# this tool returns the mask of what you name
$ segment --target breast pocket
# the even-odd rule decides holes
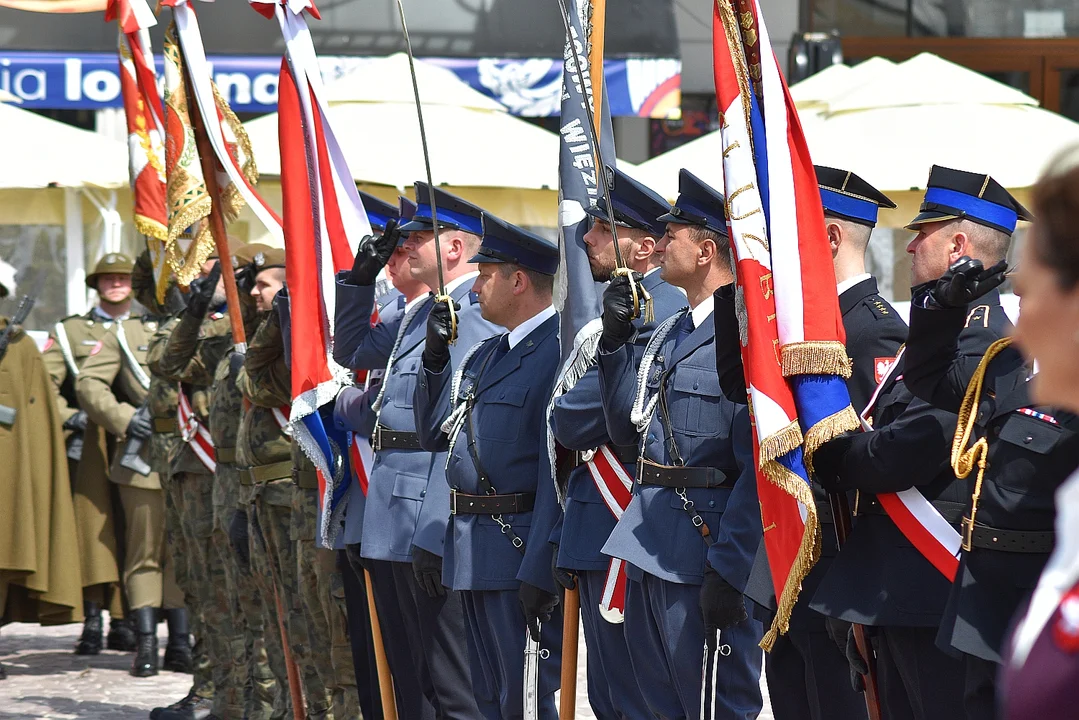
[[[422,502],[426,494],[428,479],[422,476],[398,472],[395,479],[390,504],[391,515],[390,534],[390,551],[395,554],[402,555],[410,553]]]
[[[412,409],[415,389],[421,364],[421,356],[403,358],[396,362],[391,371],[389,382],[393,391],[391,397],[394,406],[401,409]]]
[[[1063,427],[1016,412],[1008,415],[1000,429],[999,437],[1003,445],[994,458],[997,468],[989,468],[998,486],[1020,493],[1043,492],[1045,487],[1045,477],[1040,478],[1037,467],[1056,445],[1063,435]]]
[[[696,367],[679,367],[672,378],[668,382],[668,403],[671,426],[678,433],[693,437],[715,435],[721,427],[728,425],[722,420],[721,393],[715,369],[708,370]]]
[[[486,390],[479,398],[483,411],[478,414],[476,432],[478,439],[499,442],[516,442],[520,434],[520,425],[522,421],[523,410],[529,389],[526,385],[501,384]]]

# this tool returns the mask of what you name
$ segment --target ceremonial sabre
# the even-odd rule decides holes
[[[595,117],[595,110],[585,96],[584,106],[588,122],[588,126],[596,156],[597,175],[599,176],[606,205],[609,224],[612,234],[617,268],[612,275],[625,275],[630,281],[630,287],[633,294],[634,310],[634,317],[640,317],[643,311],[645,322],[654,322],[654,316],[652,298],[642,285],[632,281],[631,272],[626,265],[620,249],[608,179],[599,151],[599,137]],[[586,86],[580,58],[574,38],[568,12],[563,0],[557,0],[567,35],[567,41],[573,56],[575,73],[584,96]]]
[[[430,191],[430,201],[434,234],[434,240],[438,277],[438,291],[434,302],[445,301],[449,309],[451,324],[451,333],[449,344],[455,344],[457,337],[457,320],[452,297],[447,294],[443,274],[443,266],[440,249],[439,226],[433,179],[424,121],[413,52],[407,27],[402,0],[396,0],[405,42],[414,92],[422,148],[424,156],[427,180]]]
[[[700,707],[700,720],[714,720],[716,712],[716,683],[718,675],[718,665],[719,657],[729,657],[732,651],[729,644],[721,644],[721,630],[716,629],[714,638],[706,634],[704,646],[702,669]],[[709,677],[708,670],[711,655],[711,693],[706,693]],[[711,707],[710,712],[706,712],[706,707]],[[710,702],[706,704],[705,700],[710,698]]]
[[[523,714],[524,720],[539,720],[539,691],[538,684],[539,660],[549,658],[549,651],[540,649],[539,642],[532,639],[530,631],[526,628],[526,639],[524,655],[523,694]]]

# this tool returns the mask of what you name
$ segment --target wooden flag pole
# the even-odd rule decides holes
[[[379,686],[380,696],[384,720],[398,720],[393,682],[387,658],[374,598],[372,582],[369,572],[365,570],[364,575],[373,642]]]
[[[590,23],[591,31],[589,38],[589,68],[592,91],[594,116],[598,118],[602,117],[604,78],[604,52],[606,0],[592,0],[591,5],[592,10]],[[596,137],[596,146],[598,155],[600,138]],[[602,131],[599,121],[596,129]]]

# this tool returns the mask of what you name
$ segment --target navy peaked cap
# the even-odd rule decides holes
[[[477,254],[470,258],[469,263],[512,263],[548,275],[554,275],[559,265],[559,250],[557,245],[539,236],[484,212],[482,242]]]
[[[1013,233],[1018,220],[1033,220],[1031,213],[1011,195],[1008,191],[989,175],[975,173],[934,165],[931,169],[919,215],[906,228],[917,231],[922,224],[956,219],[966,219],[1009,234]]]
[[[877,224],[879,207],[895,208],[896,204],[888,197],[857,175],[849,171],[818,165],[815,169],[821,196],[822,205],[826,215],[840,218],[871,227]]]
[[[664,214],[657,218],[658,222],[694,225],[706,228],[724,236],[728,236],[725,199],[722,194],[685,169],[679,171],[679,196],[675,204]]]
[[[373,230],[383,231],[390,219],[398,220],[400,216],[398,208],[394,205],[384,201],[371,194],[359,191],[359,194],[368,217],[369,222]]]
[[[665,232],[665,224],[656,219],[668,209],[668,205],[664,198],[654,191],[635,180],[625,173],[606,165],[607,180],[614,209],[614,222],[620,226],[640,229],[653,233],[657,238]],[[587,209],[588,214],[605,222],[610,222],[606,199],[601,195],[592,206]]]
[[[432,190],[440,227],[464,231],[478,236],[482,234],[482,209],[440,188],[436,187]],[[432,191],[427,183],[416,181],[415,186],[417,207],[412,219],[402,227],[402,232],[412,232],[433,229],[432,206]]]

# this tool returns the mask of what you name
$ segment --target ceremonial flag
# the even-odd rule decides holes
[[[292,421],[297,440],[318,471],[322,520],[320,531],[323,542],[332,548],[343,507],[340,503],[347,491],[346,475],[334,472],[342,453],[349,455],[349,444],[335,448],[331,442],[333,421],[324,422],[318,410],[333,401],[342,387],[350,383],[347,370],[335,364],[332,355],[335,309],[335,273],[351,268],[358,244],[372,230],[353,178],[327,116],[325,94],[316,55],[304,14],[320,18],[312,0],[292,0],[286,4],[274,1],[250,0],[255,10],[269,18],[277,18],[286,44],[280,72],[278,108],[287,277],[290,290],[292,338]]]
[[[106,21],[117,20],[119,25],[120,80],[128,134],[129,159],[135,228],[145,237],[151,259],[158,302],[163,302],[170,274],[167,270],[165,246],[168,238],[168,216],[166,208],[165,139],[165,123],[162,99],[158,91],[155,63],[152,53],[148,28],[158,24],[155,16],[144,0],[110,0],[105,16]]]
[[[214,251],[215,247],[208,219],[212,202],[206,187],[194,134],[190,108],[199,113],[215,157],[222,215],[227,222],[233,221],[245,202],[279,244],[283,243],[280,219],[254,189],[258,175],[249,139],[241,124],[213,83],[195,12],[187,0],[163,0],[162,4],[173,8],[174,20],[167,31],[165,43],[165,103],[168,234],[166,240],[166,261],[180,284],[186,286],[199,274],[201,266]],[[188,97],[185,73],[189,79],[193,97]]]
[[[850,373],[831,257],[815,173],[793,103],[782,77],[756,0],[716,0],[714,11],[714,72],[723,148],[722,165],[736,269],[743,363],[749,392],[764,538],[778,606],[776,619],[761,643],[768,650],[778,634],[785,632],[802,582],[819,556],[820,528],[809,480],[813,451],[832,436],[859,426],[844,383]]]

